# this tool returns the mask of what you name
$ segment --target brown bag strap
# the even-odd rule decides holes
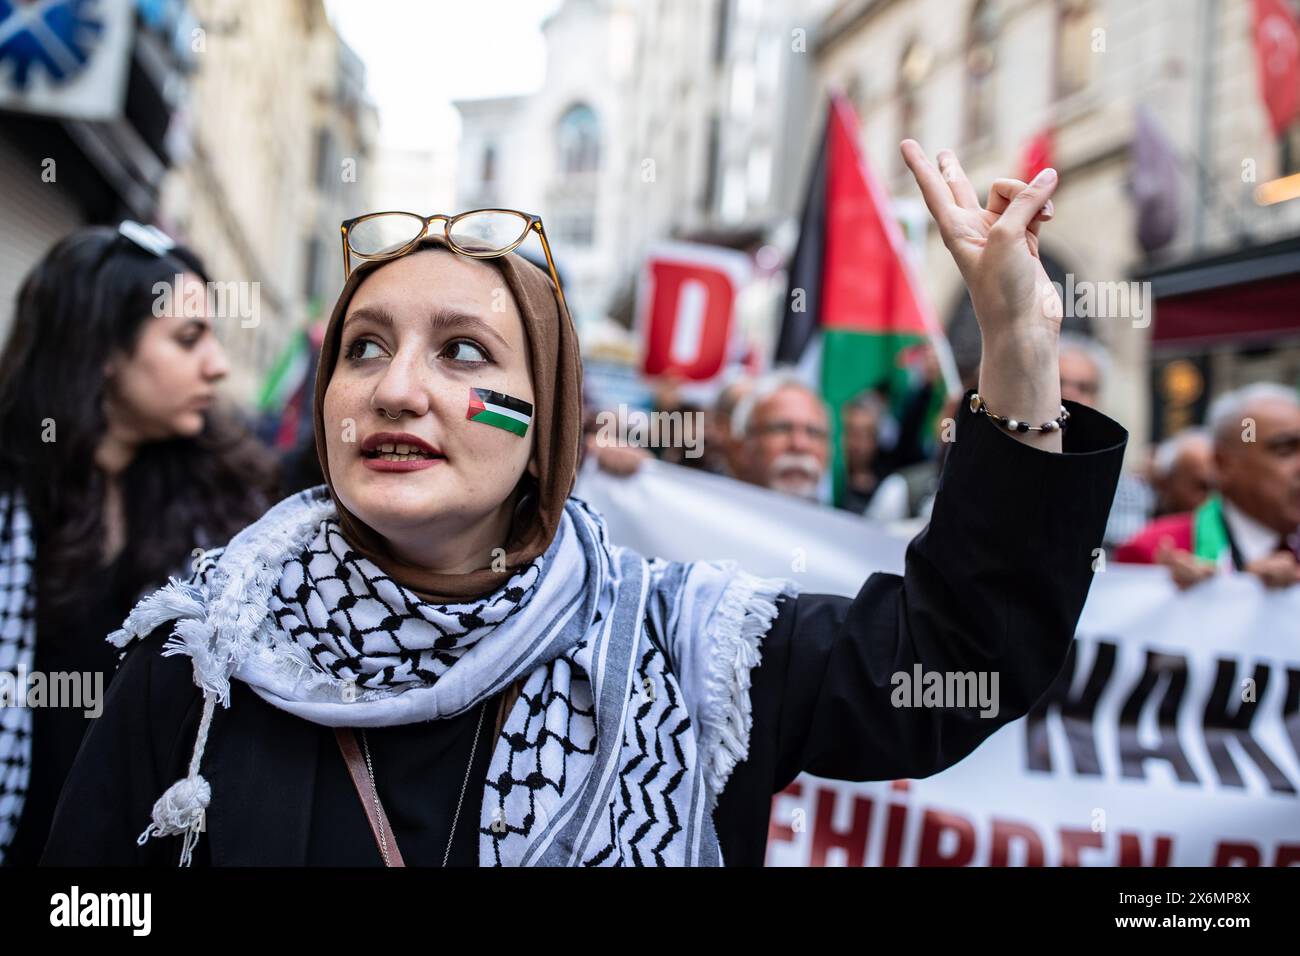
[[[372,786],[370,776],[355,733],[351,728],[338,727],[336,731],[336,738],[353,784],[363,806],[378,849],[383,859],[383,849],[386,841],[388,853],[385,865],[391,867],[405,867],[404,862],[393,831],[376,790]]]
[[[378,850],[383,858],[384,836],[389,850],[386,866],[399,867],[405,866],[392,828],[377,793],[373,788],[369,772],[355,733],[352,729],[340,727],[336,729],[336,739],[355,789],[363,806]],[[490,747],[500,734],[510,710],[521,694],[522,681],[516,681],[501,694],[497,710],[494,733],[489,744]]]

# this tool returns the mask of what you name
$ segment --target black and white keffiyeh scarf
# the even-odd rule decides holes
[[[0,495],[0,678],[12,688],[20,686],[20,675],[30,673],[34,665],[36,637],[36,605],[34,579],[35,547],[30,518],[19,492]],[[32,710],[25,706],[14,706],[7,689],[0,710],[0,864],[4,861],[6,850],[14,835],[23,809],[30,778],[32,735]]]
[[[748,751],[750,675],[782,594],[795,594],[791,581],[755,578],[727,562],[666,562],[611,545],[602,518],[579,499],[570,498],[554,542],[540,558],[513,573],[497,592],[462,604],[433,604],[398,584],[349,546],[340,529],[324,486],[285,499],[223,548],[206,554],[190,581],[175,581],[139,603],[111,641],[120,647],[175,619],[165,653],[189,655],[206,703],[188,774],[159,798],[144,837],[183,834],[182,864],[188,862],[212,793],[199,770],[215,705],[229,706],[229,680],[241,680],[274,706],[321,726],[380,727],[448,717],[464,712],[522,679],[521,691],[494,745],[480,819],[480,865],[721,865],[711,812],[734,766]]]
[[[23,813],[32,773],[33,710],[21,698],[34,671],[37,640],[36,536],[22,491],[0,492],[0,863],[4,862]],[[212,536],[200,531],[196,544],[212,544]],[[183,561],[175,567],[177,571],[186,566]]]

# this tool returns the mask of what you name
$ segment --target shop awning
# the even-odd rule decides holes
[[[1300,237],[1266,245],[1243,249],[1232,253],[1180,263],[1137,275],[1138,280],[1151,282],[1155,309],[1152,337],[1154,347],[1213,344],[1217,342],[1248,343],[1300,336]]]

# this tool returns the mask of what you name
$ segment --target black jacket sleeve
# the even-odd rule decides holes
[[[1062,453],[1048,453],[1017,441],[964,403],[938,488],[930,524],[908,545],[904,575],[873,573],[854,599],[809,593],[784,602],[762,646],[762,660],[752,674],[751,701],[753,716],[749,755],[735,770],[717,804],[715,820],[727,862],[762,864],[771,797],[804,771],[830,779],[860,780],[926,777],[958,762],[998,728],[1028,712],[1060,670],[1087,594],[1122,462],[1127,431],[1098,412],[1072,403]],[[914,677],[916,664],[922,672],[998,674],[997,716],[980,716],[980,708],[894,707],[896,673]]]
[[[202,709],[202,696],[193,681],[190,659],[184,656],[163,657],[160,651],[173,626],[169,621],[130,649],[108,689],[102,713],[86,734],[58,802],[41,865],[116,866],[177,865],[180,838],[152,839],[138,847],[137,839],[151,818],[152,807],[160,795],[185,772]]]

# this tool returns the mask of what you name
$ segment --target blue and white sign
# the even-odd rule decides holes
[[[110,120],[121,116],[132,40],[134,9],[133,0],[0,0],[0,108],[58,117],[91,120]]]

